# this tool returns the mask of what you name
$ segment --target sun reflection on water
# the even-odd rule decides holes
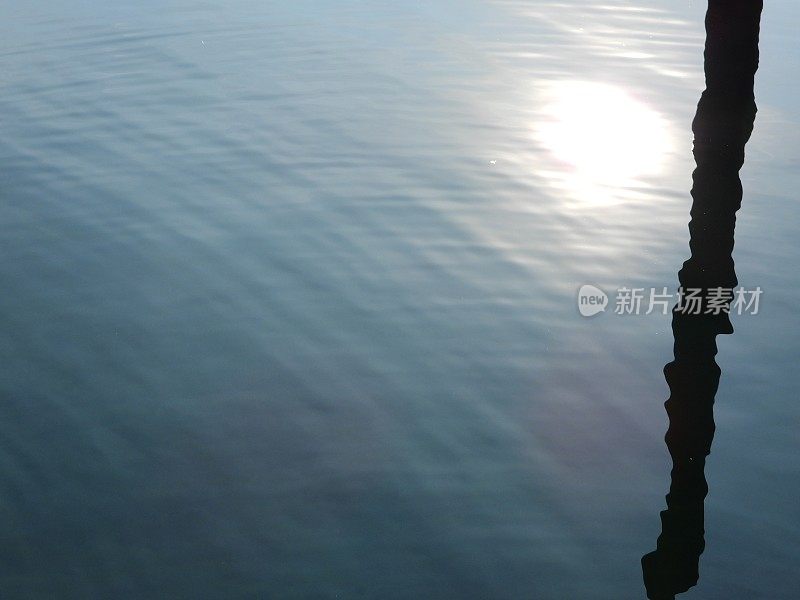
[[[660,114],[618,87],[606,84],[583,82],[561,82],[551,86],[543,95],[542,117],[536,127],[536,139],[554,160],[553,170],[543,174],[552,180],[558,179],[564,188],[570,188],[583,201],[595,204],[610,203],[621,198],[626,189],[639,187],[645,179],[662,173],[673,145],[668,122]]]

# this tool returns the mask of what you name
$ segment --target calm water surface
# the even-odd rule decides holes
[[[580,317],[574,296],[581,285],[675,288],[677,269],[687,256],[692,117],[703,85],[704,2],[367,1],[88,2],[0,4],[0,320],[0,517],[0,595],[4,598],[430,598],[643,599],[640,557],[655,545],[669,479],[663,368],[673,349],[668,315]],[[796,550],[800,542],[800,449],[797,203],[800,174],[799,8],[789,0],[774,0],[764,11],[756,93],[759,111],[742,178],[745,190],[735,253],[740,284],[764,289],[760,314],[735,318],[736,335],[720,338],[717,434],[707,465],[706,540],[699,585],[685,597],[792,599],[800,587]]]

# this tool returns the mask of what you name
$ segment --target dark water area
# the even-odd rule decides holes
[[[706,3],[454,1],[415,3],[364,1],[99,3],[60,1],[0,4],[0,484],[0,598],[431,598],[644,599],[643,577],[658,592],[696,583],[680,598],[797,598],[800,533],[797,274],[797,192],[800,182],[800,7],[787,0],[769,2],[761,15],[755,117],[744,101],[706,110],[713,138],[738,123],[724,166],[691,151],[703,113],[704,61]],[[580,286],[674,289],[694,274],[700,287],[731,283],[764,290],[758,314],[731,315],[730,323],[665,314],[601,314],[583,318],[575,303]],[[723,185],[724,199],[728,222],[710,243],[691,210],[714,202]]]

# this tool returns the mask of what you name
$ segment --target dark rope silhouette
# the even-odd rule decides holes
[[[671,393],[665,405],[670,420],[665,438],[673,463],[666,510],[661,513],[662,527],[656,550],[642,557],[643,575],[648,597],[653,600],[671,599],[695,585],[699,578],[699,558],[704,549],[704,501],[708,491],[705,475],[705,460],[711,449],[715,429],[713,406],[721,371],[715,360],[717,352],[716,335],[734,333],[728,313],[706,314],[706,300],[712,288],[732,289],[738,284],[732,256],[736,215],[743,196],[739,172],[744,162],[745,146],[752,132],[756,113],[754,78],[758,65],[758,39],[763,0],[710,0],[706,17],[705,73],[706,88],[701,97],[693,123],[695,170],[693,176],[691,219],[689,225],[691,255],[678,274],[681,289],[703,289],[700,314],[690,314],[677,308],[673,310],[674,360],[663,369]]]

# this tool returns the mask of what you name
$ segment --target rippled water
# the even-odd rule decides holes
[[[703,84],[703,3],[633,2],[280,2],[58,2],[0,6],[0,253],[0,336],[1,596],[5,598],[644,598],[639,558],[656,544],[669,476],[662,367],[673,351],[668,315],[580,317],[574,299],[580,285],[672,287],[687,250],[692,161],[690,125]],[[699,584],[687,598],[795,598],[800,495],[798,384],[796,194],[800,177],[799,8],[787,0],[775,0],[764,11],[756,93],[759,111],[745,166],[735,255],[740,284],[765,289],[760,314],[735,319],[736,335],[720,339],[717,433],[707,466],[706,543]]]

